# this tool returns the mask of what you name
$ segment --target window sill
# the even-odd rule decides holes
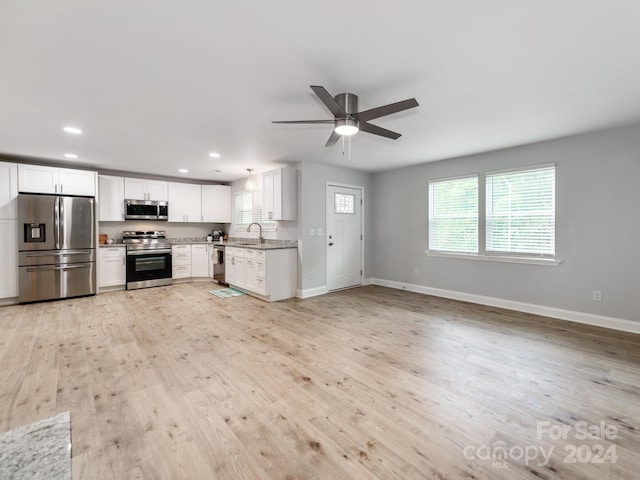
[[[513,256],[485,255],[477,254],[449,253],[430,251],[426,250],[425,253],[426,256],[432,257],[460,259],[495,262],[510,263],[525,264],[551,266],[559,266],[562,262],[560,259],[554,258],[517,257]]]
[[[241,232],[247,233],[247,230],[248,224],[246,225],[236,225],[236,226],[232,228],[232,232],[237,233],[243,233]],[[275,225],[263,225],[262,228],[263,233],[266,232],[276,232],[277,230],[277,226]],[[260,229],[253,227],[251,230],[252,233],[258,233]]]

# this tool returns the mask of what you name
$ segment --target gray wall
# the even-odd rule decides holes
[[[439,288],[576,311],[640,321],[640,125],[432,163],[373,174],[373,211],[376,221],[372,228],[373,248],[373,277],[435,288]],[[556,162],[556,255],[562,262],[558,267],[429,257],[424,254],[427,247],[427,180],[547,162]],[[602,303],[592,301],[593,289],[602,290]],[[420,270],[418,278],[413,274],[416,268]]]
[[[371,205],[372,187],[372,174],[349,169],[303,161],[298,164],[299,174],[298,179],[299,183],[298,202],[299,213],[298,218],[300,267],[298,281],[298,287],[303,290],[326,287],[326,188],[327,182],[364,187],[364,222],[365,226],[364,237],[364,278],[371,276],[373,259],[373,251],[370,239],[372,238],[373,217]],[[325,237],[309,236],[309,228],[323,228]]]

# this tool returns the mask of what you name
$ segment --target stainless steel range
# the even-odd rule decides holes
[[[168,285],[172,283],[172,269],[171,244],[167,241],[165,231],[123,231],[123,241],[126,245],[126,289],[136,289],[157,286]]]

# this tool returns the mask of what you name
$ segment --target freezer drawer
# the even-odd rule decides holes
[[[95,262],[95,249],[79,249],[77,250],[62,250],[40,251],[25,251],[19,252],[19,266],[54,265],[70,264]]]
[[[21,303],[89,295],[96,294],[96,285],[95,262],[81,263],[61,265],[33,266],[19,267],[19,302]]]

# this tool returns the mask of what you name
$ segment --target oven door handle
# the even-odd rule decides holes
[[[150,250],[143,250],[127,251],[126,254],[128,256],[152,255],[157,254],[165,254],[169,253],[169,254],[173,251],[170,249],[158,249],[154,250],[148,249]]]

